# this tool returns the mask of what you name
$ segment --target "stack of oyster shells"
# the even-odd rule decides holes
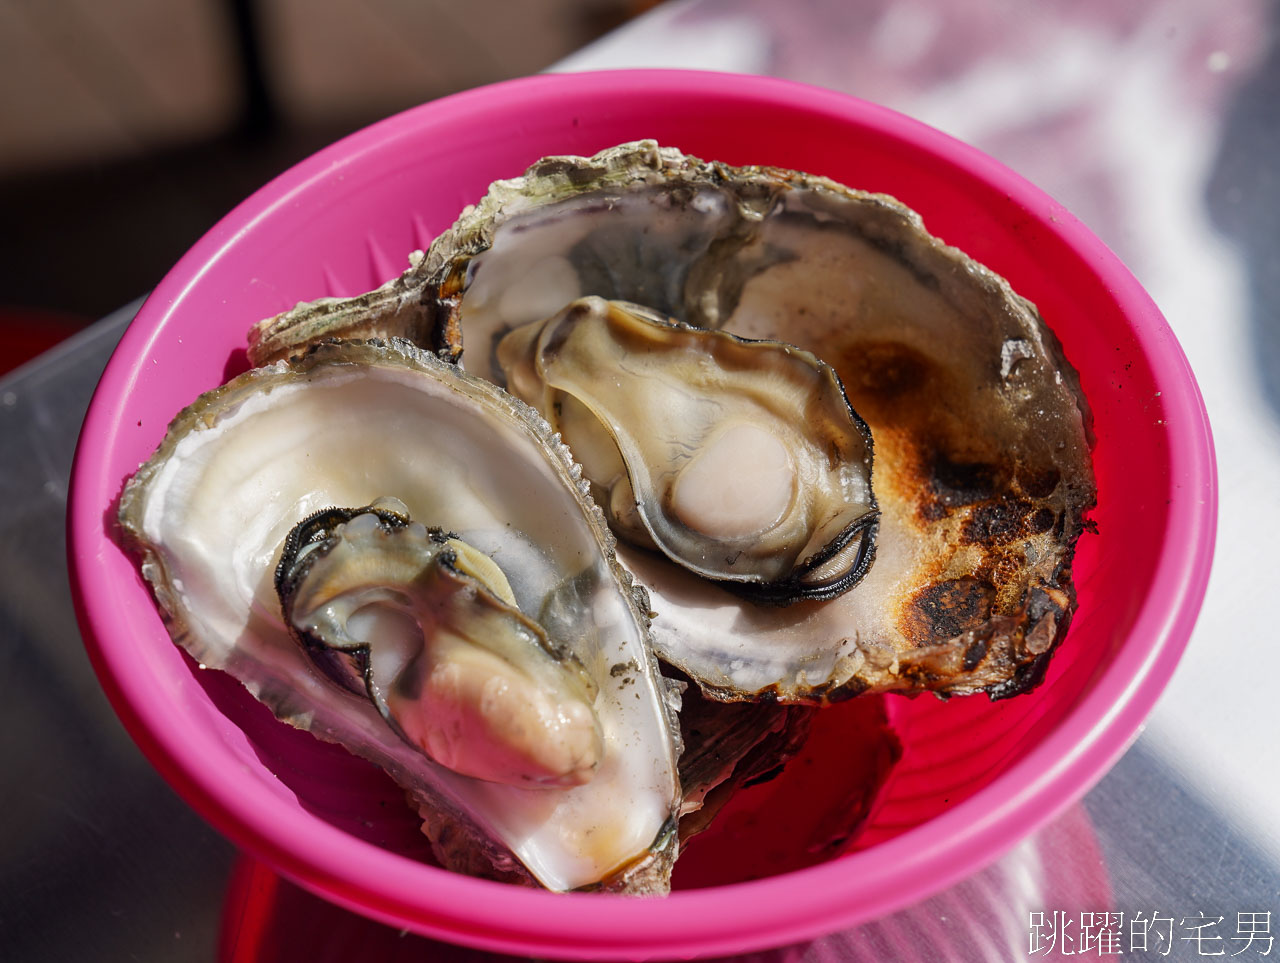
[[[202,664],[231,672],[282,719],[377,763],[406,789],[443,866],[563,890],[665,893],[680,846],[736,788],[775,771],[796,750],[821,706],[870,692],[1016,695],[1037,685],[1076,608],[1070,562],[1095,500],[1087,403],[1052,331],[1001,277],[926,232],[920,217],[897,201],[797,171],[707,163],[645,140],[584,157],[546,157],[516,179],[498,182],[399,277],[355,299],[322,298],[256,324],[248,334],[253,369],[193,402],[122,494],[120,520],[173,637]]]

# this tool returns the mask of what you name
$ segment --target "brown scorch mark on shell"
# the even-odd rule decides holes
[[[936,582],[919,590],[908,604],[903,622],[904,634],[918,644],[927,644],[940,639],[952,638],[981,625],[989,616],[995,595],[993,585],[975,578],[965,577]]]
[[[920,541],[938,548],[912,593],[897,606],[896,623],[905,640],[914,645],[919,655],[899,666],[899,675],[913,685],[942,692],[984,689],[994,698],[1003,698],[1034,686],[1042,678],[1048,652],[1062,635],[1074,604],[1069,563],[1053,546],[1080,528],[1079,493],[1062,490],[1062,471],[1045,452],[1002,442],[973,429],[979,421],[973,385],[960,383],[945,363],[928,355],[927,348],[883,338],[842,340],[838,367],[853,404],[871,423],[878,447],[877,491],[896,495]]]

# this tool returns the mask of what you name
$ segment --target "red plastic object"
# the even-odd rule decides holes
[[[0,308],[0,338],[5,346],[0,356],[0,376],[31,360],[86,326],[87,321],[60,313],[40,309],[24,308]]]
[[[1051,198],[982,153],[892,111],[832,92],[770,79],[697,72],[642,71],[541,76],[470,91],[395,116],[323,150],[250,197],[187,253],[145,304],[107,367],[86,419],[73,474],[69,512],[70,570],[86,645],[112,702],[142,749],[187,800],[234,841],[314,892],[394,926],[474,946],[545,956],[602,959],[740,952],[830,932],[905,906],[977,870],[1082,795],[1127,747],[1170,675],[1190,633],[1206,587],[1216,520],[1216,482],[1209,425],[1193,376],[1173,335],[1139,284],[1100,241]],[[921,213],[931,231],[992,267],[1040,307],[1079,372],[1096,421],[1097,532],[1081,539],[1075,566],[1080,611],[1042,686],[1011,701],[898,699],[888,705],[904,754],[857,851],[815,866],[747,882],[681,891],[661,900],[536,892],[448,874],[425,863],[410,824],[383,802],[395,794],[380,773],[277,723],[232,681],[198,669],[171,644],[134,565],[111,538],[114,502],[126,477],[153,451],[174,413],[243,364],[243,336],[250,322],[320,295],[358,293],[394,275],[495,178],[513,176],[543,154],[579,153],[646,136],[709,159],[796,167],[898,197]]]

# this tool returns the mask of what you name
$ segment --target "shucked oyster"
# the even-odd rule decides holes
[[[793,171],[706,163],[645,141],[608,150],[592,158],[548,157],[514,180],[497,182],[407,274],[358,299],[311,303],[258,326],[251,336],[251,358],[271,358],[322,334],[364,330],[408,333],[435,349],[464,354],[467,369],[502,383],[494,364],[495,345],[510,329],[549,317],[586,294],[633,302],[683,323],[794,344],[831,364],[877,442],[872,482],[881,513],[875,565],[857,587],[837,599],[779,608],[749,605],[647,551],[622,548],[619,556],[651,592],[656,648],[716,697],[824,701],[868,690],[1016,693],[1037,683],[1075,608],[1070,562],[1095,496],[1088,446],[1087,410],[1074,373],[1034,308],[989,270],[927,233],[918,215],[894,200]]]
[[[721,332],[668,323],[622,303],[584,297],[548,320],[517,327],[497,346],[496,355],[510,391],[539,410],[560,433],[583,467],[614,533],[634,544],[656,548],[677,564],[757,601],[787,603],[836,597],[861,579],[873,557],[876,513],[871,487],[871,440],[865,424],[853,412],[833,371],[808,353],[777,342],[743,340]]]
[[[420,807],[438,856],[447,866],[502,876],[521,876],[554,890],[594,887],[630,892],[663,892],[675,853],[674,827],[680,804],[670,692],[646,646],[643,614],[567,451],[526,405],[410,345],[326,344],[297,361],[254,369],[203,397],[175,420],[163,444],[126,486],[119,516],[175,639],[201,664],[233,673],[280,718],[371,760],[389,772]],[[297,643],[283,622],[274,579],[286,540],[300,521],[279,574]],[[398,500],[335,515],[328,506],[364,506],[390,491]],[[455,535],[440,544],[411,516]],[[552,741],[529,743],[518,722],[543,731]]]
[[[325,509],[299,522],[287,537],[274,579],[285,625],[333,679],[356,693],[364,693],[402,739],[454,773],[517,786],[582,785],[593,777],[605,754],[599,721],[593,708],[599,687],[572,650],[549,639],[543,627],[520,611],[508,579],[494,560],[455,536],[412,521],[401,501],[385,497],[362,509]]]

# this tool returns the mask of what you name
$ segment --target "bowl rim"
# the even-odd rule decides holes
[[[291,167],[234,208],[183,256],[146,301],[108,362],[87,412],[75,455],[68,501],[68,558],[76,613],[91,662],[117,714],[142,751],[186,801],[222,833],[296,882],[349,909],[426,935],[492,950],[585,959],[742,952],[811,938],[897,910],[977,871],[1088,791],[1130,744],[1170,677],[1191,633],[1206,590],[1216,527],[1218,481],[1207,414],[1188,361],[1152,300],[1114,254],[1072,215],[1028,181],[976,149],[896,111],[838,92],[777,78],[707,71],[645,69],[538,75],[479,87],[414,107],[347,136]],[[384,148],[412,128],[505,102],[537,102],[586,91],[709,96],[822,114],[859,126],[869,125],[916,150],[937,154],[963,174],[995,186],[1080,257],[1123,311],[1161,389],[1169,430],[1169,524],[1150,588],[1134,620],[1132,634],[1151,643],[1123,648],[1100,680],[1045,739],[993,783],[937,817],[893,839],[830,863],[760,880],[642,900],[526,890],[436,870],[358,839],[322,821],[289,819],[265,786],[224,784],[205,763],[221,746],[214,734],[184,732],[166,722],[139,686],[145,681],[110,635],[128,604],[98,581],[102,552],[118,551],[104,519],[120,483],[107,469],[119,419],[118,400],[130,393],[164,323],[182,304],[206,269],[262,218],[358,156]]]

